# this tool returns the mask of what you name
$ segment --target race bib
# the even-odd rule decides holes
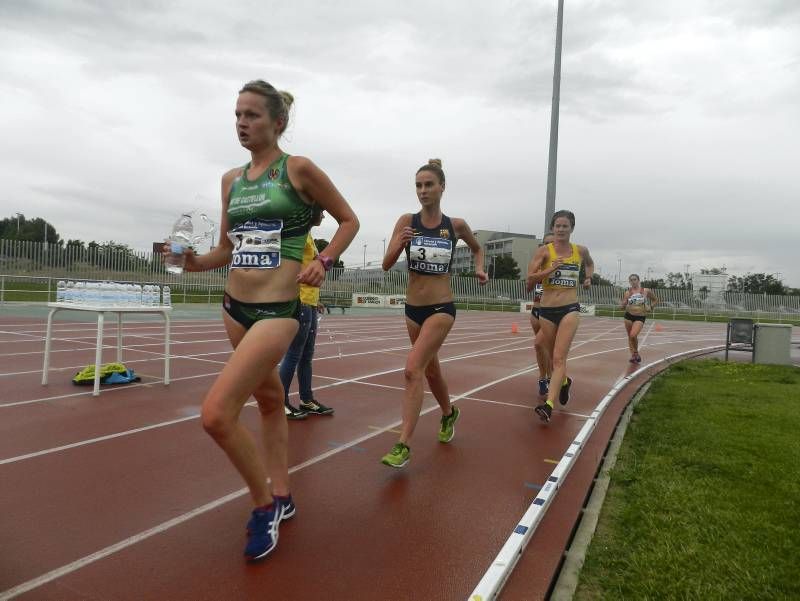
[[[226,234],[233,245],[233,254],[230,268],[272,269],[279,267],[281,260],[281,235],[283,223],[282,219],[251,219],[239,224]]]
[[[429,273],[448,273],[452,250],[452,241],[447,239],[421,236],[417,236],[411,240],[409,248],[409,268],[412,270]]]
[[[644,295],[640,293],[636,293],[629,296],[628,301],[628,306],[641,306],[646,304],[646,299]]]
[[[577,288],[577,284],[579,275],[579,265],[573,264],[562,264],[558,269],[549,276],[548,283],[552,286],[564,288]]]

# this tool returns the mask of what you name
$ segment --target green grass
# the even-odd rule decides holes
[[[800,599],[800,368],[706,361],[683,361],[655,380],[649,391],[635,409],[611,477],[611,483],[579,583],[575,599]]]

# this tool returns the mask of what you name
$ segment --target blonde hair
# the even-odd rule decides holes
[[[278,134],[283,134],[287,127],[289,122],[289,110],[294,101],[293,95],[287,91],[280,91],[264,80],[253,80],[245,84],[239,92],[239,94],[246,92],[254,93],[264,97],[267,110],[271,117],[274,121],[283,120],[283,124]]]
[[[423,171],[428,171],[434,173],[438,178],[440,184],[443,185],[445,184],[445,176],[444,172],[442,168],[442,163],[441,159],[433,158],[434,159],[429,159],[428,164],[424,165],[418,169],[417,174]]]

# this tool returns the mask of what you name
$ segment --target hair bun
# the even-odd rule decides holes
[[[278,92],[283,100],[287,110],[291,107],[294,101],[294,96],[290,92],[283,90]]]
[[[442,166],[442,160],[438,158],[431,158],[433,159],[429,159],[428,163],[429,165],[433,165],[439,167],[441,170]]]

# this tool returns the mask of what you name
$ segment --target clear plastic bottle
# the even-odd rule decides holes
[[[169,273],[180,274],[184,271],[185,259],[184,251],[192,244],[194,230],[191,215],[185,212],[175,223],[169,237],[170,253],[165,260],[165,268]]]
[[[149,286],[147,297],[147,305],[152,307],[153,306],[157,306],[159,301],[158,296],[158,286],[154,284]]]
[[[65,303],[66,286],[66,282],[62,280],[58,280],[56,288],[56,303]]]
[[[75,303],[81,305],[87,304],[85,296],[86,288],[86,281],[77,281],[75,284]]]
[[[163,294],[163,299],[162,304],[165,306],[171,306],[171,291],[169,286],[165,285],[162,290]]]

